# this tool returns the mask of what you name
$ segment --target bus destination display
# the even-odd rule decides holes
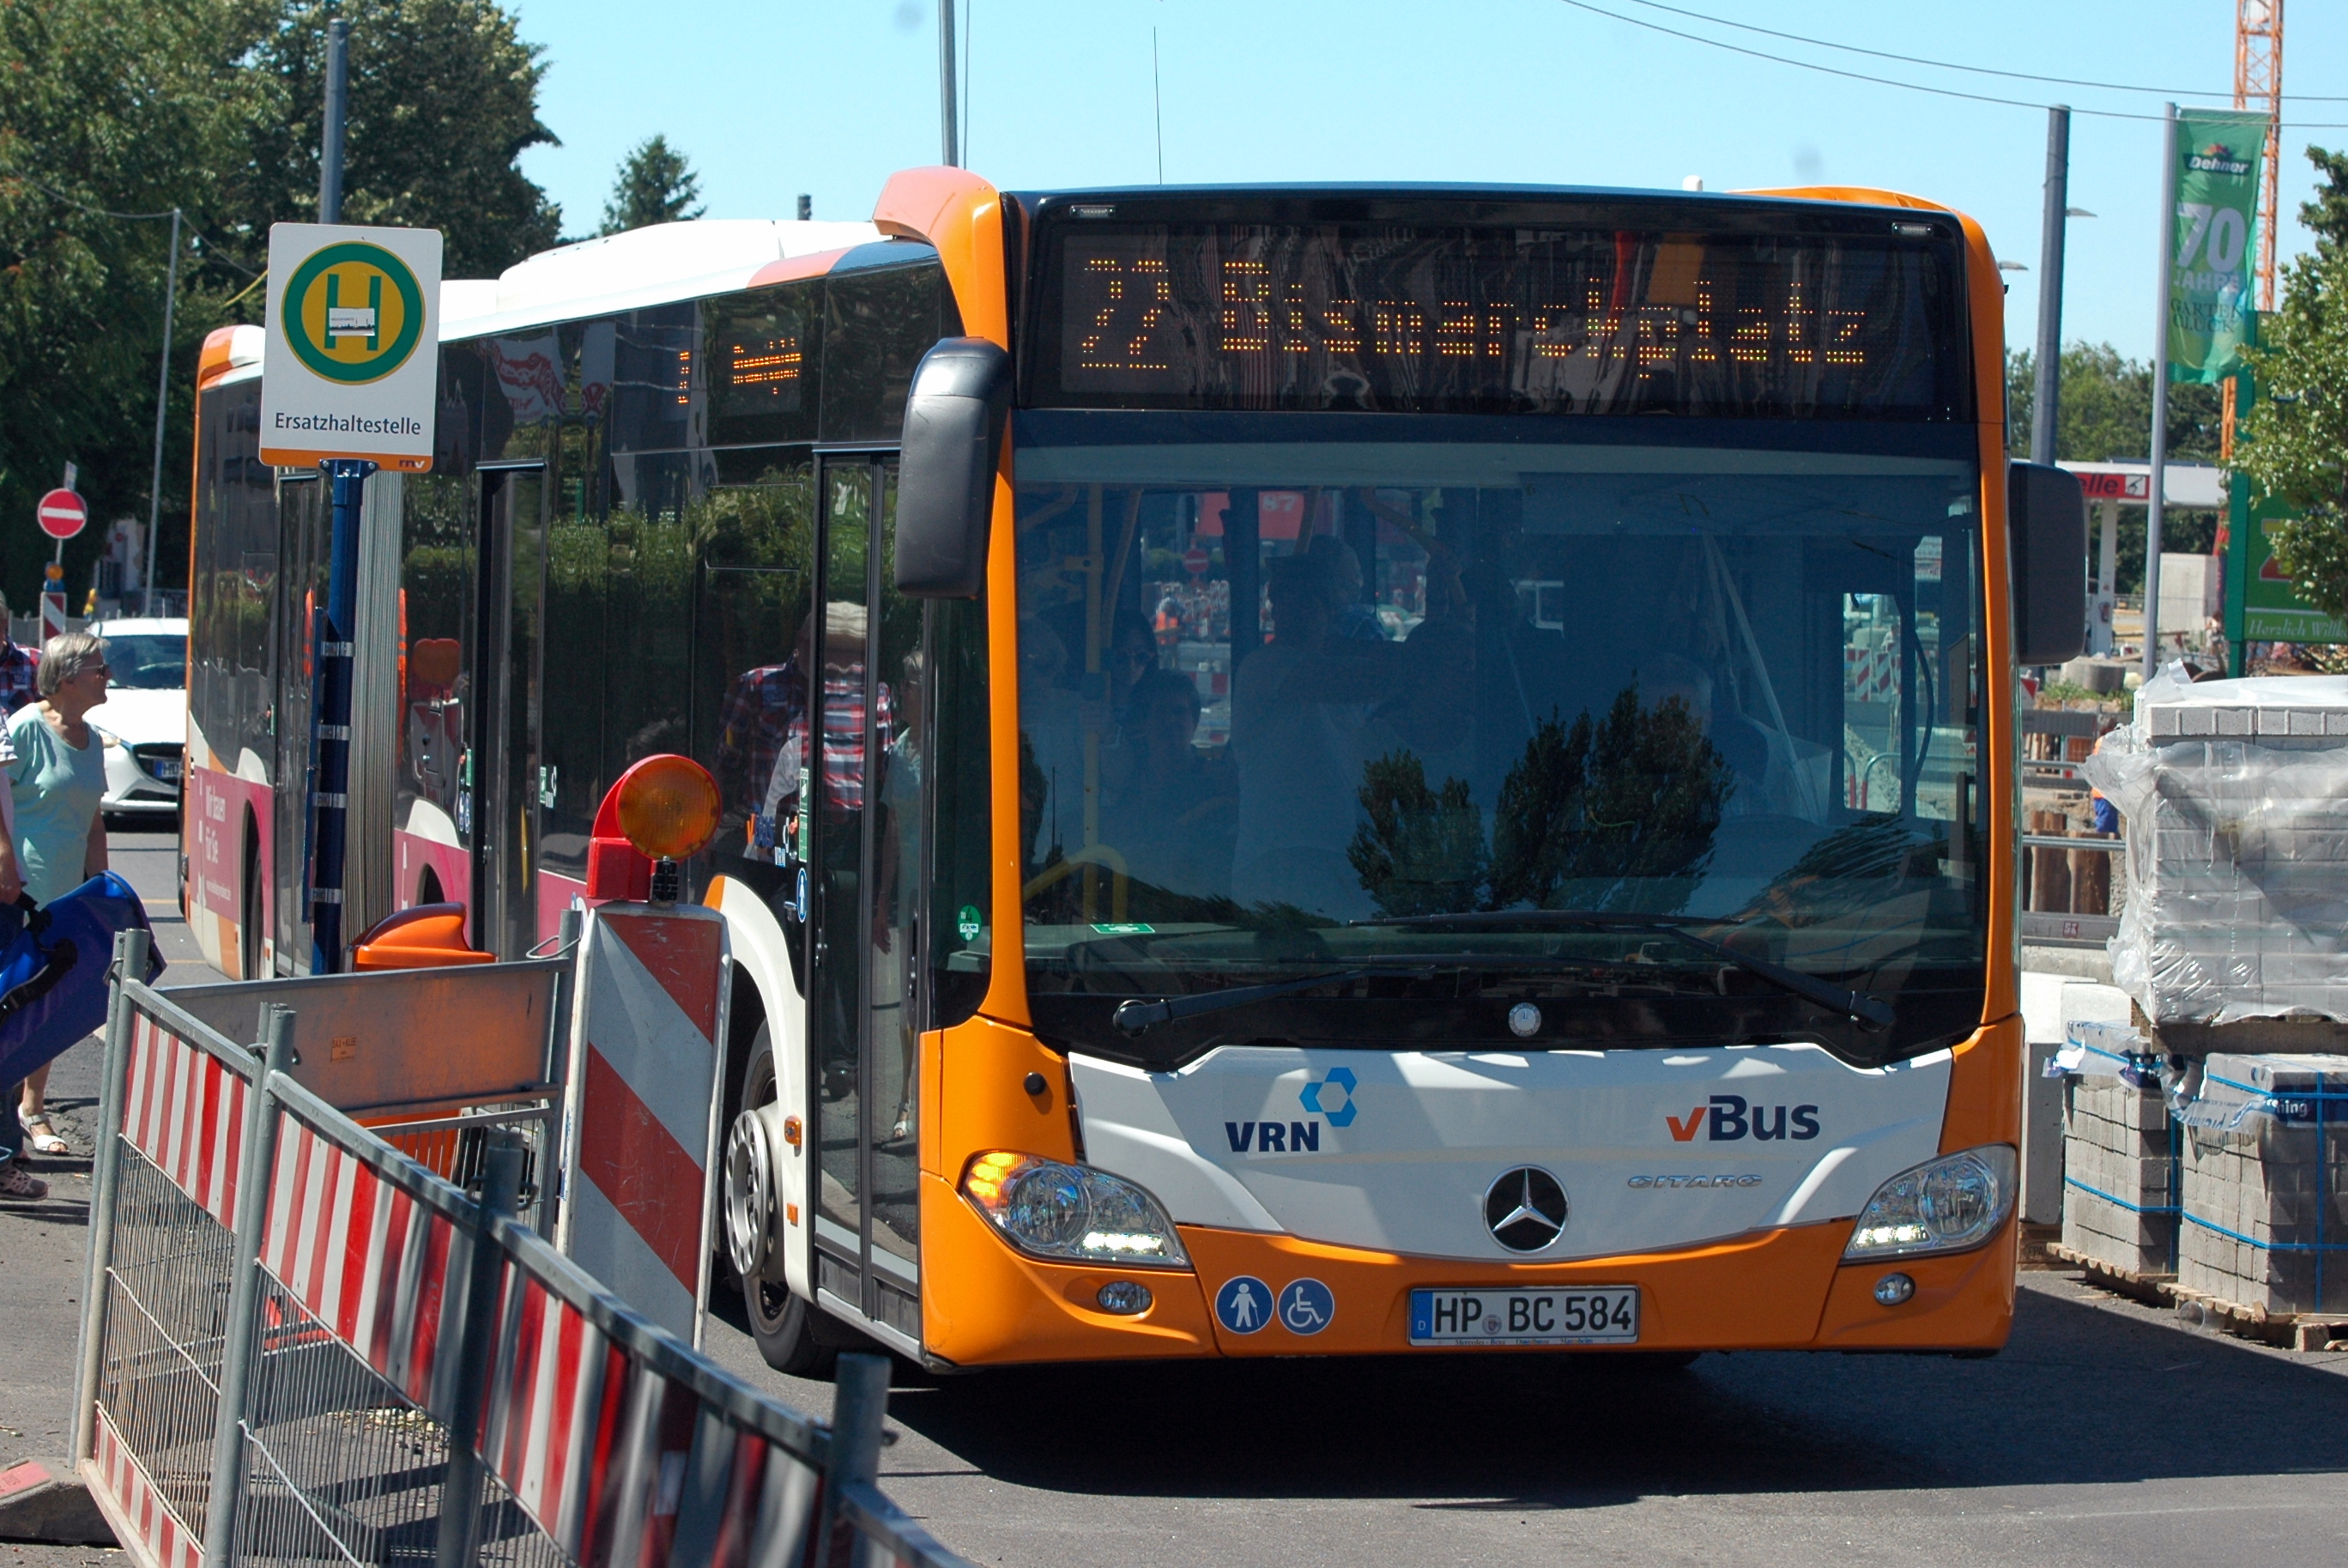
[[[1059,226],[1044,318],[1056,326],[1031,401],[1060,407],[1622,413],[1890,418],[1962,418],[1963,381],[1954,246],[1919,223],[1913,236],[1699,234],[1594,230],[1072,223]]]

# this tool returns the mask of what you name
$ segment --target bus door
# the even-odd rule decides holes
[[[311,828],[312,708],[314,664],[314,616],[322,612],[327,584],[331,487],[318,473],[286,474],[280,489],[277,602],[271,620],[273,712],[272,902],[269,918],[276,973],[288,975],[308,967],[313,929],[304,902]],[[259,965],[248,965],[248,975],[261,975]]]
[[[819,604],[813,617],[813,733],[821,737],[808,759],[811,964],[809,1038],[820,1160],[812,1274],[819,1290],[869,1320],[919,1342],[917,1106],[917,915],[920,893],[922,606],[895,593],[889,555],[897,468],[893,453],[823,454],[818,476],[821,510]]]
[[[482,467],[472,633],[467,650],[475,700],[469,715],[460,783],[469,798],[463,815],[469,831],[471,938],[476,948],[519,960],[538,939],[533,863],[541,796],[537,727],[544,530],[544,464],[533,461]]]

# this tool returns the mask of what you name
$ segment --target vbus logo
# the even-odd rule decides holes
[[[1664,1119],[1674,1142],[1689,1142],[1702,1130],[1711,1141],[1813,1140],[1820,1136],[1817,1104],[1775,1107],[1754,1105],[1736,1095],[1715,1095],[1682,1118],[1666,1114]]]

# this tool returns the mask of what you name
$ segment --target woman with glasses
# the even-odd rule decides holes
[[[102,641],[85,633],[67,633],[46,643],[36,672],[39,701],[18,709],[6,724],[6,735],[15,757],[5,764],[14,816],[13,841],[0,846],[0,903],[13,904],[22,893],[46,905],[108,867],[108,844],[99,811],[106,783],[101,744],[87,722],[87,713],[106,699],[110,675]],[[0,1200],[36,1201],[46,1195],[46,1186],[23,1170],[15,1158],[26,1140],[44,1155],[68,1151],[45,1115],[46,1067],[23,1085],[6,1089],[7,1116],[0,1116]]]

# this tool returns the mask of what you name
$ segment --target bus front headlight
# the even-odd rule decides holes
[[[1993,1235],[2011,1212],[2015,1196],[2017,1161],[2013,1146],[1996,1143],[1939,1157],[1892,1177],[1879,1188],[1858,1219],[1844,1255],[1847,1262],[1962,1251],[1981,1244]]]
[[[1166,1267],[1189,1267],[1188,1256],[1172,1224],[1154,1198],[1139,1186],[1093,1168],[1007,1151],[992,1151],[973,1159],[961,1183],[964,1194],[1014,1245],[1027,1253],[1055,1261]]]

